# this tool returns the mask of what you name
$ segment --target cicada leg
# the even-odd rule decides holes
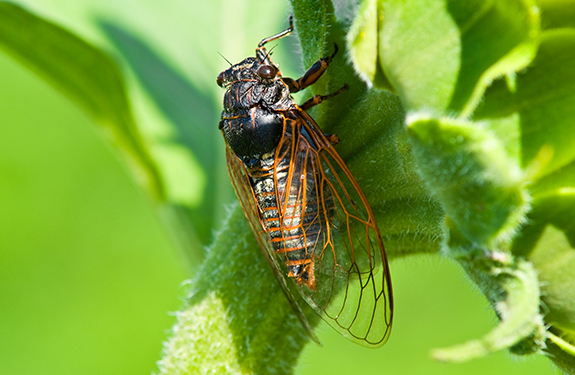
[[[289,89],[292,94],[304,89],[309,86],[315,83],[323,74],[331,62],[338,51],[338,46],[334,42],[335,49],[334,53],[330,56],[324,57],[317,61],[306,71],[302,77],[295,79],[284,77],[282,79]]]
[[[275,40],[280,39],[292,33],[294,29],[293,22],[293,15],[290,15],[289,20],[289,27],[285,30],[277,34],[270,37],[264,39],[260,41],[256,50],[256,55],[262,63],[267,64],[271,64],[271,61],[269,59],[269,54],[265,48],[265,44]]]
[[[339,94],[349,88],[349,87],[346,83],[344,86],[337,91],[331,94],[327,95],[316,95],[309,99],[307,101],[300,105],[300,108],[305,111],[309,110],[311,108],[316,105],[320,104],[323,100],[329,99]]]
[[[337,145],[340,141],[339,137],[335,134],[324,134],[324,135],[331,145],[333,146]]]

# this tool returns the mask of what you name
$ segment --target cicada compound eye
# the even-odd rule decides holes
[[[277,75],[278,71],[276,67],[272,65],[265,64],[260,66],[257,70],[257,74],[261,77],[267,79],[271,79],[275,77]]]
[[[218,76],[216,82],[218,85],[218,86],[222,87],[222,85],[224,81],[224,72],[221,72]]]

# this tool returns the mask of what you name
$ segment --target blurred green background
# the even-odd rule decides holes
[[[0,53],[0,177],[0,223],[0,374],[148,374],[154,371],[166,335],[174,321],[171,313],[182,307],[186,291],[185,281],[191,277],[212,232],[220,227],[227,206],[233,199],[225,174],[223,147],[217,128],[222,92],[215,84],[215,76],[228,65],[216,52],[222,52],[232,63],[252,54],[258,40],[284,29],[288,12],[286,3],[264,1],[160,2],[128,0],[119,4],[106,0],[91,5],[87,0],[65,1],[23,1],[34,11],[65,26],[117,57],[127,77],[136,119],[152,134],[165,134],[170,126],[190,131],[190,143],[213,144],[207,155],[222,155],[206,161],[206,155],[187,155],[187,161],[197,169],[190,176],[189,197],[192,205],[205,203],[205,181],[216,184],[210,203],[210,217],[205,228],[195,232],[197,257],[191,256],[177,246],[154,204],[135,183],[116,151],[109,146],[89,118],[61,94],[6,54]],[[434,363],[429,359],[429,349],[457,344],[486,333],[497,323],[483,296],[473,288],[457,265],[437,256],[421,256],[395,261],[391,263],[396,305],[394,329],[390,341],[382,348],[374,351],[352,344],[323,324],[316,331],[324,346],[309,343],[301,357],[297,374],[551,374],[556,372],[544,357],[519,358],[503,353],[460,365]],[[294,40],[279,43],[274,56],[288,76],[303,73]],[[196,103],[176,105],[185,92],[210,104],[203,107]],[[151,58],[157,59],[172,75],[159,74]],[[203,121],[204,133],[193,128]],[[213,171],[201,168],[213,162]]]

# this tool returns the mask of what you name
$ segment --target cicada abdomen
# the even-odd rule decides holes
[[[287,118],[281,146],[277,153],[271,154],[261,160],[260,164],[247,169],[252,183],[254,194],[260,208],[264,227],[274,251],[285,264],[290,277],[299,285],[305,284],[310,290],[315,290],[314,262],[318,251],[327,235],[326,229],[330,220],[333,216],[333,200],[330,190],[318,180],[318,174],[313,163],[314,159],[309,157],[310,145],[292,137],[293,129],[298,123]]]

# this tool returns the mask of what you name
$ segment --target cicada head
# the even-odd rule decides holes
[[[252,57],[248,57],[242,61],[221,72],[217,78],[217,84],[223,88],[227,88],[236,82],[247,81],[252,81],[257,79],[256,71],[260,64],[259,59]]]
[[[236,82],[249,81],[264,84],[270,84],[274,81],[280,79],[281,75],[280,71],[277,66],[272,63],[271,60],[263,61],[255,57],[249,57],[221,72],[218,76],[216,81],[219,86],[226,89]]]

